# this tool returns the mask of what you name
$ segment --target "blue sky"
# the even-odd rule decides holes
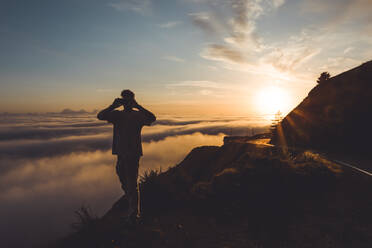
[[[168,108],[175,112],[216,112],[247,113],[254,112],[257,92],[274,86],[283,89],[291,100],[285,111],[296,105],[315,84],[316,77],[324,70],[330,71],[333,75],[358,65],[372,58],[371,18],[372,0],[313,1],[271,0],[128,0],[22,1],[17,0],[0,2],[0,82],[2,90],[0,94],[0,111],[18,112],[53,111],[69,108],[90,110],[103,107],[111,102],[124,87],[135,91],[140,102],[166,114]]]

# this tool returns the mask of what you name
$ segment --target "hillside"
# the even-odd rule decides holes
[[[369,177],[346,170],[310,152],[283,154],[274,147],[249,143],[244,141],[234,142],[230,140],[221,147],[207,146],[193,149],[181,163],[163,173],[155,172],[147,174],[141,181],[141,190],[143,223],[133,227],[123,226],[118,217],[125,212],[127,203],[125,195],[101,218],[94,218],[87,214],[83,216],[76,232],[57,242],[53,247],[203,247],[341,247],[371,247],[372,243],[372,200],[368,196],[372,189],[372,183]]]
[[[284,118],[278,129],[278,135],[273,138],[272,143],[282,145],[286,145],[292,147],[308,147],[326,151],[368,154],[371,140],[372,140],[372,127],[371,129],[372,113],[371,109],[372,103],[372,60],[355,68],[335,76],[324,82],[319,84],[311,90],[306,98]]]

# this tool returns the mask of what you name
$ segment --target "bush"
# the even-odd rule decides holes
[[[321,73],[321,74],[317,80],[317,82],[318,84],[323,83],[326,81],[328,81],[330,78],[330,73],[326,72],[325,72]]]

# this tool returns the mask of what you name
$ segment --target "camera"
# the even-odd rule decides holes
[[[129,103],[130,99],[126,98],[119,98],[119,100],[122,105],[127,104]]]

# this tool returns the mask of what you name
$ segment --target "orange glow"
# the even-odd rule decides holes
[[[285,114],[290,110],[291,104],[291,100],[289,95],[284,89],[277,87],[272,86],[274,87],[269,87],[261,89],[256,96],[255,101],[255,106],[256,104],[258,110],[263,114],[268,115],[273,115],[277,112],[280,111],[284,114]]]

